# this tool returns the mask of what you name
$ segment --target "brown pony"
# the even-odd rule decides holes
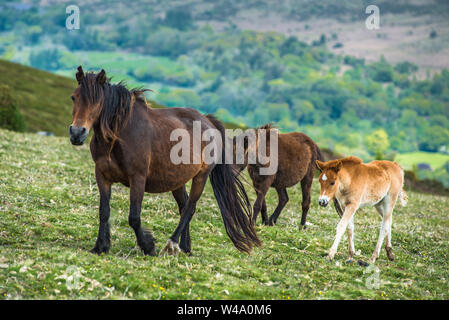
[[[248,150],[255,147],[257,148],[259,143],[259,132],[266,132],[267,136],[265,140],[268,142],[270,138],[270,130],[277,130],[270,123],[256,130],[256,144],[252,145],[248,141],[247,137],[244,137],[244,145],[246,153],[244,163],[235,165],[241,172],[246,166],[247,168],[257,195],[253,210],[253,222],[255,225],[259,211],[262,215],[262,222],[266,225],[275,225],[282,210],[289,200],[287,192],[287,188],[291,187],[300,182],[302,191],[302,210],[301,227],[305,228],[307,216],[310,205],[311,197],[310,197],[315,168],[315,160],[324,160],[319,148],[313,140],[305,134],[296,132],[282,134],[278,134],[278,152],[277,156],[278,166],[276,173],[269,175],[264,175],[260,174],[260,169],[262,165],[260,163],[248,164]],[[268,220],[265,196],[270,187],[275,188],[278,194],[279,203],[273,213]],[[267,143],[267,155],[270,154],[269,147],[269,143]],[[238,137],[233,137],[235,142]]]
[[[94,133],[90,145],[91,154],[95,164],[95,174],[100,196],[99,221],[100,221],[97,241],[91,252],[100,254],[110,249],[110,230],[109,226],[111,185],[118,182],[130,188],[130,198],[129,223],[135,233],[138,244],[144,254],[155,255],[154,240],[150,232],[142,227],[140,217],[142,200],[145,192],[154,193],[172,192],[177,203],[181,217],[178,225],[163,251],[175,255],[181,250],[187,253],[191,252],[189,225],[209,175],[214,193],[218,203],[227,233],[237,249],[249,253],[254,245],[260,246],[260,242],[251,223],[251,206],[242,184],[229,164],[208,164],[203,161],[204,142],[201,142],[199,164],[174,164],[170,157],[170,150],[177,143],[170,139],[171,131],[180,128],[186,130],[192,137],[192,126],[194,121],[201,122],[201,132],[211,128],[220,130],[224,140],[224,129],[221,123],[212,116],[204,116],[195,110],[186,108],[153,109],[147,105],[141,89],[128,90],[122,83],[110,84],[103,69],[97,74],[84,72],[79,66],[76,78],[79,84],[72,96],[74,103],[72,124],[69,129],[71,144],[82,145],[92,128]],[[192,179],[190,195],[187,194],[185,184]],[[196,151],[190,146],[191,154]],[[182,240],[178,246],[180,236]]]
[[[370,261],[372,264],[378,258],[384,237],[386,236],[386,243],[385,247],[389,260],[394,260],[391,243],[392,212],[399,197],[402,206],[406,206],[407,196],[403,189],[404,173],[401,167],[396,163],[388,161],[375,161],[365,164],[359,158],[353,156],[326,162],[317,161],[317,166],[322,172],[319,178],[321,189],[319,200],[321,206],[326,207],[330,201],[334,201],[335,208],[341,217],[337,227],[336,237],[328,255],[329,261],[334,258],[343,233],[347,228],[349,255],[348,261],[352,261],[355,252],[354,243],[354,214],[359,207],[366,206],[375,206],[382,219],[378,241]],[[368,264],[361,262],[362,266]]]

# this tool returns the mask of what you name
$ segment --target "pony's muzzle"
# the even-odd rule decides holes
[[[329,204],[329,198],[325,196],[320,196],[318,202],[320,206],[325,207]]]
[[[70,140],[73,145],[82,145],[87,137],[89,133],[89,132],[86,127],[80,127],[72,125],[70,125],[69,128]]]

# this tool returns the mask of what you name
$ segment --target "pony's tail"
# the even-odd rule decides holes
[[[251,220],[252,214],[252,208],[246,192],[242,183],[238,177],[238,172],[229,164],[216,164],[210,175],[210,180],[223,220],[227,234],[237,249],[250,254],[253,246],[260,246],[261,242],[258,238]],[[210,115],[206,116],[220,132],[222,136],[224,147],[225,131],[223,125],[217,119]],[[222,153],[222,159],[225,160],[225,149],[223,146]]]
[[[405,189],[402,189],[399,194],[399,196],[400,202],[402,207],[405,207],[406,206],[408,201],[408,197],[405,191],[403,190]]]
[[[322,161],[324,162],[325,160],[323,155],[319,147],[317,147],[319,146],[315,144],[316,151],[317,157],[316,161],[317,160]]]

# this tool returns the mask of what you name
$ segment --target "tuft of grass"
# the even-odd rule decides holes
[[[338,217],[332,208],[320,209],[317,204],[318,182],[313,183],[312,203],[308,218],[311,225],[305,230],[300,231],[301,193],[299,186],[288,189],[290,200],[281,215],[277,227],[257,226],[258,234],[264,245],[249,255],[238,252],[227,237],[209,182],[198,204],[196,213],[191,224],[193,255],[146,257],[137,248],[134,234],[127,221],[128,207],[128,188],[114,184],[111,205],[111,222],[112,246],[109,255],[96,256],[88,252],[94,245],[98,228],[98,194],[95,183],[94,166],[87,146],[73,147],[66,138],[40,136],[0,130],[0,299],[359,299],[449,299],[449,235],[448,198],[409,192],[409,204],[404,208],[399,206],[394,210],[392,244],[397,261],[389,262],[383,249],[376,266],[378,271],[353,264],[345,264],[348,243],[343,239],[334,262],[328,263],[324,257],[332,244]],[[157,240],[158,250],[162,248],[179,221],[178,209],[170,194],[146,195],[144,199],[142,214],[143,225],[150,228]],[[365,208],[357,212],[355,220],[355,244],[360,253],[357,259],[368,260],[376,244],[380,219],[374,208]],[[268,209],[271,213],[277,204],[277,194],[271,190],[267,198]],[[255,199],[253,188],[247,185],[251,200]]]

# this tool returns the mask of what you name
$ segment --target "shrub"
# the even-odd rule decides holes
[[[5,129],[22,132],[26,130],[25,122],[23,117],[20,113],[12,99],[9,87],[5,85],[0,85],[0,127]]]

